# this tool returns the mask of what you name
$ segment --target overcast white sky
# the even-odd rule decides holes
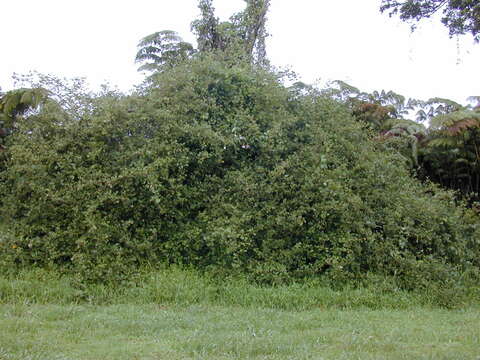
[[[480,95],[480,45],[475,45],[470,37],[461,38],[458,50],[457,41],[448,37],[447,30],[437,22],[425,22],[416,33],[410,34],[409,26],[378,12],[380,0],[272,0],[269,22],[268,54],[274,65],[289,66],[301,76],[303,81],[311,83],[317,80],[343,80],[363,90],[393,90],[406,96],[424,99],[432,97],[447,97],[463,103],[469,95]],[[2,39],[0,58],[0,85],[4,91],[12,87],[11,76],[13,72],[23,73],[33,70],[68,77],[85,76],[93,87],[107,81],[126,91],[142,79],[133,61],[139,39],[153,32],[166,29],[175,30],[187,41],[195,40],[190,33],[190,23],[197,15],[196,0],[85,0],[79,1],[57,0],[1,1],[2,17],[0,28]],[[243,0],[215,0],[218,16],[224,19],[243,8]]]

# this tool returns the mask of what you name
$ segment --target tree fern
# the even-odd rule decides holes
[[[480,125],[480,113],[472,110],[460,110],[444,114],[439,115],[431,119],[430,126],[433,130],[437,130],[445,132],[451,135],[457,135],[468,129],[473,128],[478,128]]]
[[[142,63],[138,70],[141,71],[156,71],[165,66],[172,66],[177,64],[182,61],[187,59],[193,55],[195,51],[193,46],[189,42],[184,42],[180,36],[175,32],[170,30],[165,30],[151,34],[143,38],[138,45],[138,51],[135,60],[138,63]]]
[[[478,197],[480,189],[480,112],[464,108],[448,113],[441,114],[432,118],[430,122],[430,132],[426,150],[426,155],[425,159],[431,168],[436,168],[445,167],[449,168],[448,175],[442,174],[443,181],[447,181],[455,187],[465,193],[472,192]]]
[[[48,91],[42,88],[36,88],[30,89],[22,88],[7,92],[0,97],[0,149],[3,149],[4,138],[9,135],[13,130],[17,121],[30,111],[37,109],[48,97]]]
[[[197,53],[215,53],[234,61],[245,60],[261,66],[267,66],[265,40],[268,35],[266,31],[266,17],[271,0],[246,0],[246,10],[233,15],[229,21],[221,22],[216,16],[212,0],[199,0],[200,18],[193,21],[191,27],[192,31],[197,37],[198,50],[193,48],[192,44],[186,42],[175,32],[171,30],[165,30],[148,35],[139,42],[136,62],[141,63],[138,71],[160,71],[167,66],[174,66]]]
[[[410,146],[410,151],[409,158],[415,167],[418,167],[419,163],[418,160],[418,156],[419,142],[426,137],[427,134],[425,126],[422,125],[411,120],[401,119],[392,119],[387,121],[385,125],[390,127],[388,130],[384,131],[383,136],[388,138],[389,137],[401,137],[407,140]]]

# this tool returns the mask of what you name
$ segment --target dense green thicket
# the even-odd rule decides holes
[[[348,108],[326,97],[310,94],[300,96],[287,90],[274,74],[247,65],[231,65],[207,57],[190,61],[158,74],[153,85],[132,96],[109,94],[93,100],[77,117],[52,105],[29,117],[8,140],[6,169],[1,175],[2,216],[10,226],[13,240],[1,239],[3,266],[14,263],[56,266],[77,272],[83,280],[122,279],[141,264],[174,263],[247,274],[258,281],[273,282],[324,274],[338,280],[362,278],[367,272],[395,276],[407,287],[415,287],[425,281],[451,279],[469,269],[474,273],[480,264],[480,225],[474,214],[455,203],[451,194],[413,179],[400,156],[372,140],[370,135],[350,114]]]

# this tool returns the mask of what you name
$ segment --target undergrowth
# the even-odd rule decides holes
[[[179,306],[204,305],[264,308],[299,311],[320,308],[334,308],[341,309],[358,308],[381,309],[404,309],[422,306],[431,307],[456,308],[479,305],[480,301],[480,289],[467,279],[457,285],[430,282],[423,287],[413,291],[401,290],[395,279],[368,275],[362,283],[339,286],[326,278],[314,279],[274,286],[256,284],[243,277],[223,277],[213,273],[201,273],[195,270],[176,267],[170,267],[160,270],[144,269],[130,280],[120,283],[111,282],[92,284],[79,283],[73,275],[63,275],[58,272],[38,269],[25,270],[0,276],[0,303],[79,304],[107,305],[114,304],[161,304]]]

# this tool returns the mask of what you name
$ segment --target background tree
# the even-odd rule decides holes
[[[416,104],[419,108],[416,114],[416,120],[420,122],[428,121],[436,116],[448,114],[459,110],[464,109],[464,106],[454,101],[449,99],[441,98],[435,97],[437,98],[432,98],[426,101],[417,101]]]
[[[324,90],[323,93],[328,96],[347,105],[356,119],[370,125],[374,130],[382,132],[387,131],[396,124],[395,119],[403,120],[403,116],[408,116],[409,112],[419,105],[421,102],[415,99],[409,99],[392,91],[374,91],[370,93],[360,91],[359,89],[342,81],[337,80],[329,84],[329,88]]]
[[[382,0],[381,9],[382,12],[388,11],[390,16],[398,14],[401,20],[412,23],[412,29],[414,29],[417,22],[425,18],[429,18],[438,12],[442,12],[442,17],[441,21],[449,30],[450,36],[458,35],[471,34],[476,42],[480,42],[480,1],[476,0],[406,0],[402,1],[394,0]]]
[[[173,66],[191,57],[195,52],[193,45],[184,41],[176,32],[169,30],[165,30],[151,34],[143,38],[138,45],[138,50],[135,61],[142,64],[138,70],[141,71],[157,71],[166,66]]]
[[[216,15],[212,0],[199,0],[200,17],[192,22],[191,28],[197,39],[197,50],[192,44],[183,41],[181,37],[175,32],[170,30],[165,30],[148,35],[139,42],[136,62],[143,63],[139,70],[158,71],[163,69],[167,66],[174,66],[198,53],[202,54],[213,53],[220,55],[225,59],[242,60],[262,66],[267,66],[268,62],[266,54],[265,40],[268,35],[266,29],[266,23],[270,0],[245,0],[246,4],[245,10],[233,15],[229,21],[221,22]]]
[[[461,109],[431,118],[428,138],[423,153],[422,162],[426,177],[447,187],[455,189],[466,195],[470,196],[475,200],[480,200],[480,111]]]
[[[18,121],[27,113],[38,108],[41,104],[45,102],[48,96],[48,91],[42,88],[23,88],[19,89],[13,90],[0,95],[0,149],[3,149],[5,140],[6,137],[11,134],[15,127],[17,121]]]
[[[480,96],[471,96],[467,99],[472,103],[473,103],[472,108],[475,110],[480,110]]]
[[[410,167],[420,179],[433,181],[447,188],[458,191],[460,195],[473,200],[480,200],[480,117],[479,96],[473,96],[468,99],[472,105],[465,106],[449,99],[439,98],[432,98],[426,101],[406,98],[392,91],[377,91],[367,93],[341,81],[335,81],[323,93],[347,105],[356,120],[367,125],[373,131],[378,142],[383,144],[388,151],[393,150],[402,155]],[[415,121],[408,119],[415,114]]]
[[[407,160],[411,168],[418,169],[419,165],[419,148],[421,144],[421,141],[425,139],[427,135],[427,130],[424,125],[408,119],[393,119],[387,122],[389,130],[387,130],[382,133],[382,137],[385,139],[395,138],[400,139],[400,152]]]
[[[267,60],[266,55],[265,40],[268,35],[266,28],[266,17],[270,4],[270,0],[245,0],[246,4],[245,10],[233,15],[228,22],[220,22],[215,15],[215,10],[213,6],[212,0],[199,0],[199,7],[201,14],[200,18],[192,22],[192,31],[196,34],[199,51],[232,51],[237,52],[246,57],[250,61],[257,64],[265,65]]]

